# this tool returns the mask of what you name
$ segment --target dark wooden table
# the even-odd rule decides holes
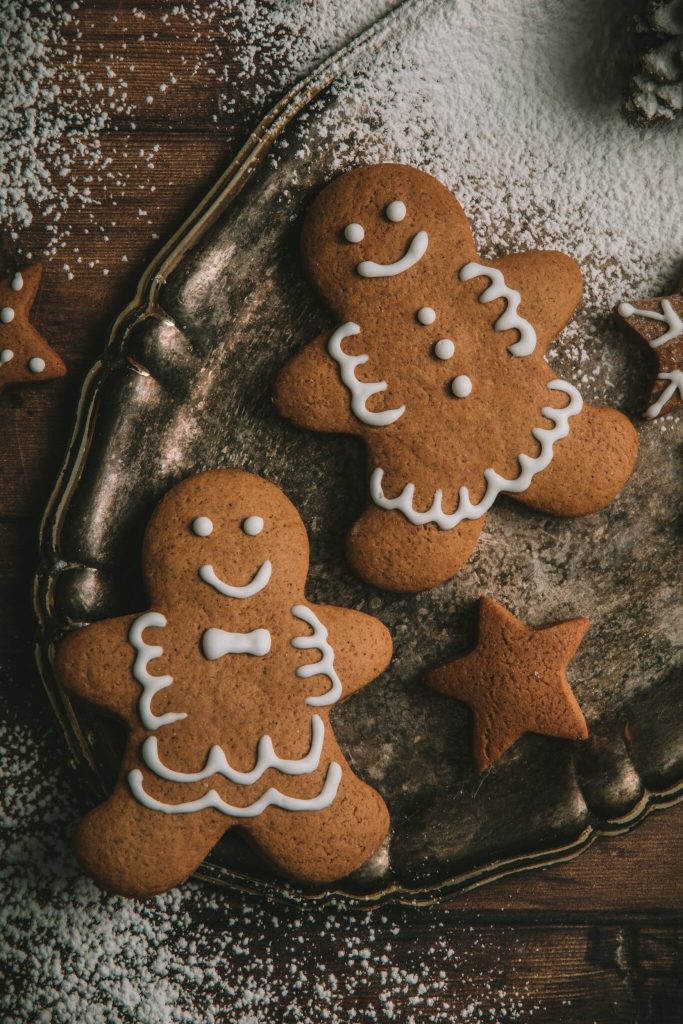
[[[216,178],[260,114],[241,84],[234,92],[234,109],[214,123],[217,104],[215,80],[203,70],[189,76],[179,57],[196,47],[190,35],[173,39],[163,35],[138,44],[138,70],[129,76],[129,93],[139,104],[134,138],[124,117],[102,141],[121,155],[127,146],[129,183],[115,194],[96,180],[92,186],[103,231],[91,230],[87,213],[72,208],[70,249],[78,245],[81,262],[72,281],[67,278],[61,257],[48,262],[33,319],[68,364],[70,374],[62,381],[5,393],[0,399],[0,436],[3,440],[0,492],[0,662],[8,667],[10,698],[22,718],[28,703],[50,717],[33,665],[30,583],[37,556],[37,526],[65,448],[82,377],[104,344],[107,326],[131,294],[142,268],[162,241],[174,230]],[[652,816],[630,835],[597,842],[588,852],[567,864],[518,876],[481,888],[429,912],[432,923],[440,914],[456,951],[471,943],[469,925],[488,927],[516,939],[497,953],[502,980],[514,971],[517,985],[527,984],[530,998],[541,1007],[533,1020],[571,1024],[622,1022],[662,1024],[683,1021],[683,872],[681,868],[682,806]],[[132,17],[130,4],[101,1],[87,22],[91,27],[80,45],[86,61],[101,61],[100,40],[113,53],[124,39],[140,34],[140,22]],[[23,251],[40,252],[48,239],[51,219],[38,217],[18,238]],[[158,81],[155,62],[162,59],[179,80],[173,90],[146,106],[144,99]],[[401,934],[394,942],[419,943],[422,911],[400,910]],[[142,160],[136,171],[135,151],[158,144],[153,171]],[[229,37],[221,41],[224,62],[236,61]],[[3,260],[9,266],[16,248],[4,237]],[[473,1001],[479,996],[476,979],[469,979]],[[137,7],[152,13],[155,4],[138,2]],[[491,965],[482,962],[482,985]],[[409,1016],[399,1005],[397,1019],[403,1021]],[[141,221],[138,212],[142,204],[149,216]]]

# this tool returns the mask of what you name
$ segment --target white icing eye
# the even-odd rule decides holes
[[[249,516],[242,522],[242,529],[245,534],[249,536],[256,536],[262,532],[264,525],[264,520],[258,516]]]
[[[29,370],[34,373],[42,373],[45,369],[46,363],[42,358],[38,357],[34,357],[30,359],[28,364]]]
[[[0,352],[0,366],[8,362],[12,359],[14,354],[11,349],[5,349]]]
[[[15,314],[14,310],[10,307],[3,307],[0,311],[0,321],[4,324],[8,324],[14,320]]]
[[[209,517],[201,516],[194,519],[191,525],[191,529],[196,536],[203,537],[208,537],[213,531],[213,522]]]
[[[459,375],[452,381],[451,388],[453,395],[458,398],[465,398],[471,393],[473,385],[471,379],[466,375]]]
[[[420,308],[417,312],[416,316],[419,323],[427,326],[433,324],[436,318],[436,314],[433,308],[428,306]]]
[[[365,235],[364,228],[359,223],[349,223],[344,230],[344,236],[347,241],[354,244],[362,241]]]
[[[448,360],[455,354],[455,346],[452,340],[448,339],[442,339],[437,341],[434,347],[434,355],[441,360]]]
[[[394,200],[388,204],[385,211],[387,219],[394,223],[402,221],[406,215],[406,206],[401,200]]]

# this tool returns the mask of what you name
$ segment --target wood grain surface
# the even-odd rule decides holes
[[[211,185],[257,119],[258,111],[242,89],[234,93],[234,109],[215,124],[216,98],[205,75],[187,76],[178,59],[175,73],[182,83],[167,101],[155,102],[138,122],[134,139],[126,139],[126,123],[111,126],[117,148],[159,145],[154,170],[132,168],[129,181],[113,210],[111,192],[93,183],[98,219],[107,231],[78,235],[90,223],[88,214],[72,209],[70,216],[82,261],[72,281],[67,278],[60,258],[47,262],[33,321],[67,363],[70,372],[64,380],[8,392],[0,397],[1,476],[0,483],[0,663],[7,668],[9,697],[18,720],[39,714],[46,730],[52,728],[50,714],[33,666],[32,643],[34,625],[30,604],[31,577],[37,560],[37,525],[63,455],[83,375],[104,345],[107,327],[130,295],[145,263]],[[683,875],[680,864],[683,806],[654,814],[631,834],[597,841],[588,852],[566,864],[509,878],[473,891],[435,909],[392,908],[389,915],[401,924],[396,948],[406,941],[419,945],[421,924],[426,914],[450,931],[452,947],[469,947],[471,925],[516,937],[507,956],[505,943],[497,951],[503,976],[514,967],[517,985],[523,979],[540,1009],[533,1019],[552,1024],[628,1024],[673,1024],[683,1019]],[[129,3],[99,3],[84,50],[87,61],[100,61],[99,40],[112,47],[127,23],[135,31]],[[19,245],[38,254],[48,238],[48,220],[37,216],[30,228],[21,231]],[[155,77],[155,41],[129,87],[138,101],[147,93],[146,74]],[[176,35],[173,52],[191,52],[193,38]],[[16,250],[4,236],[2,258],[9,268]],[[142,194],[149,223],[141,224],[138,214]],[[478,997],[476,977],[469,978],[473,1001]],[[231,40],[224,40],[224,58],[229,64]],[[481,963],[481,978],[486,978],[491,964]],[[396,1020],[409,1019],[398,1005]],[[112,25],[113,9],[120,20]]]

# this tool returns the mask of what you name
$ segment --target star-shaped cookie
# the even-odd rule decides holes
[[[33,382],[61,377],[66,373],[66,367],[58,355],[32,325],[29,319],[30,312],[37,293],[42,273],[40,265],[34,264],[0,281],[0,392],[6,385]]]
[[[653,370],[654,378],[643,415],[650,420],[670,412],[683,403],[683,280],[677,291],[669,296],[622,302],[616,307],[615,314],[620,325],[628,335],[646,348]]]
[[[568,739],[587,739],[588,731],[585,719],[566,678],[566,667],[574,655],[588,627],[588,619],[579,618],[537,629],[528,627],[493,599],[483,596],[480,601],[479,638],[474,650],[430,671],[424,681],[436,691],[465,702],[474,715],[473,750],[477,769],[482,773],[527,731]]]

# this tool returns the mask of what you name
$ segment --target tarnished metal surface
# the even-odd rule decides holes
[[[275,416],[269,398],[274,376],[287,357],[329,323],[304,282],[296,256],[299,221],[309,196],[326,178],[326,154],[302,163],[291,148],[279,148],[276,168],[264,158],[272,138],[287,138],[294,117],[335,74],[399,28],[414,2],[399,9],[348,53],[313,76],[254,137],[205,203],[145,275],[135,301],[117,321],[104,355],[86,383],[74,437],[45,521],[35,600],[40,622],[39,658],[43,676],[72,750],[100,793],[115,774],[120,737],[103,719],[68,702],[50,668],[51,643],[63,626],[145,607],[140,577],[140,539],[150,511],[170,485],[191,473],[218,466],[245,467],[279,484],[302,512],[313,544],[308,594],[312,600],[352,606],[381,617],[394,635],[395,658],[387,673],[334,714],[335,730],[357,772],[380,790],[392,811],[392,833],[384,849],[334,892],[362,899],[428,899],[515,870],[564,858],[588,845],[597,831],[623,831],[653,807],[677,799],[683,778],[683,709],[671,635],[661,612],[676,594],[674,499],[661,502],[659,480],[679,481],[676,447],[643,430],[638,473],[621,498],[602,514],[571,522],[538,515],[502,499],[492,512],[474,557],[455,579],[427,593],[405,596],[374,591],[352,576],[343,558],[343,537],[364,504],[364,454],[353,440],[298,431]],[[591,739],[582,745],[527,735],[482,779],[472,771],[467,709],[420,686],[422,670],[470,646],[475,634],[477,597],[490,592],[532,625],[581,614],[593,624],[571,668],[572,685],[591,725]],[[330,892],[302,894],[274,878],[235,835],[228,835],[202,870],[203,876],[247,890],[269,889],[283,898],[325,898]],[[619,384],[626,397],[638,395],[635,373],[623,364]],[[571,378],[571,365],[557,367]]]

